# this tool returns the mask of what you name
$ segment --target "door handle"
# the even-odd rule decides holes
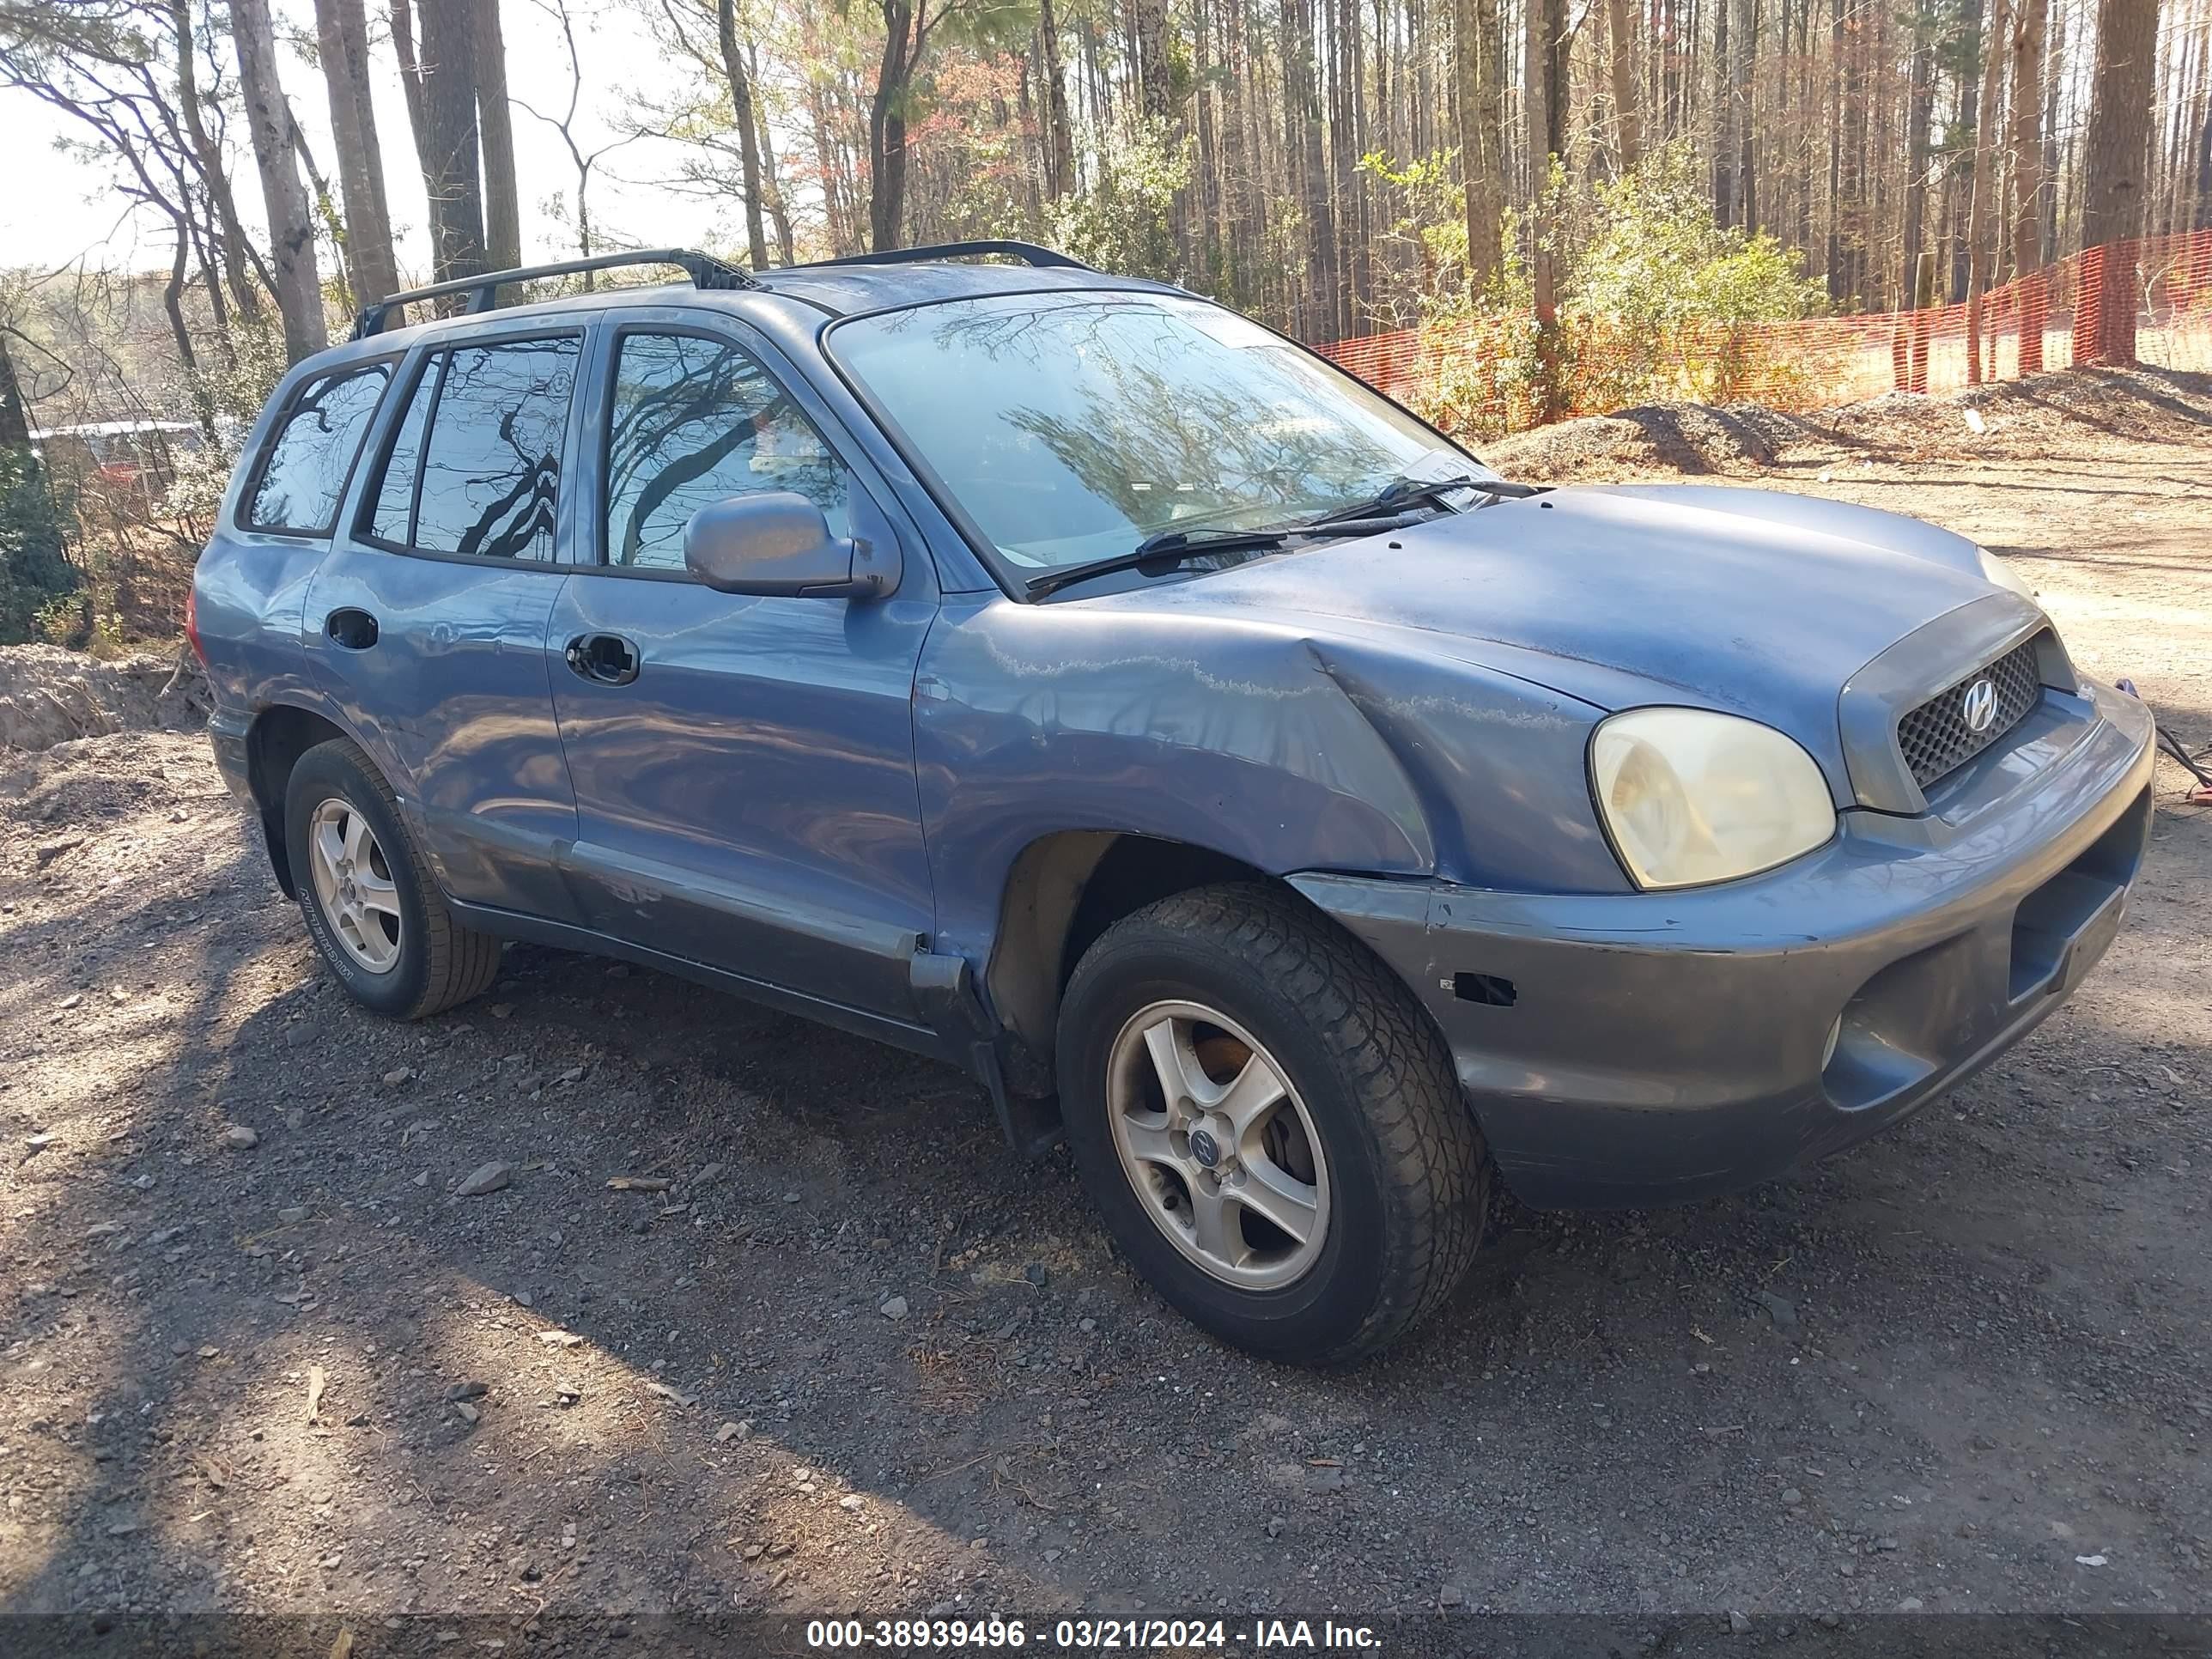
[[[615,686],[629,684],[638,678],[641,665],[640,653],[634,643],[617,635],[602,633],[578,635],[568,643],[564,655],[568,666],[580,677],[596,684]]]
[[[331,641],[343,648],[356,651],[366,650],[374,646],[379,638],[379,627],[376,618],[369,612],[356,608],[343,607],[332,611],[326,618],[325,633]]]

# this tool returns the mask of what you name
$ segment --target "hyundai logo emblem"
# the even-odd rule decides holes
[[[1960,710],[1965,725],[1971,732],[1980,734],[1989,731],[1996,720],[1997,702],[1996,687],[1989,678],[1984,678],[1976,681],[1966,690]]]
[[[1193,1156],[1204,1169],[1212,1170],[1217,1165],[1219,1156],[1218,1146],[1212,1134],[1203,1129],[1194,1131],[1190,1136],[1190,1146]]]

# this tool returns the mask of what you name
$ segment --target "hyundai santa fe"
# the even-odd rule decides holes
[[[195,577],[191,631],[214,683],[213,746],[332,976],[371,1010],[420,1019],[484,991],[507,939],[609,953],[942,1059],[971,1072],[1021,1152],[1065,1141],[1111,1236],[1133,1266],[1203,1328],[1265,1356],[1324,1363],[1374,1352],[1443,1304],[1476,1251],[1493,1177],[1532,1206],[1638,1206],[1730,1190],[1831,1154],[1908,1114],[2016,1041],[2071,992],[2112,939],[2149,828],[2152,722],[2140,705],[2082,675],[2026,586],[1971,541],[1908,518],[1820,500],[1717,486],[1540,489],[1504,480],[1455,441],[1280,336],[1172,287],[1103,275],[1042,248],[994,242],[749,273],[679,249],[587,262],[672,264],[689,280],[495,310],[499,287],[581,266],[499,273],[393,298],[283,380],[256,428]],[[405,307],[443,298],[461,312],[393,329]]]

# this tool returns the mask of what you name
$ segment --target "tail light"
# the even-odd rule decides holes
[[[204,669],[208,664],[207,654],[197,624],[197,601],[196,588],[188,588],[184,614],[184,629],[186,638],[194,655]]]

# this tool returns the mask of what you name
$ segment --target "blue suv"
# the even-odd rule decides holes
[[[680,249],[491,275],[395,297],[283,380],[257,427],[196,576],[191,629],[216,689],[212,742],[332,975],[370,1009],[416,1019],[483,992],[507,939],[610,953],[952,1061],[974,1073],[1020,1150],[1066,1141],[1126,1257],[1201,1326],[1264,1355],[1327,1362],[1375,1351],[1443,1302],[1476,1250],[1493,1173],[1533,1205],[1638,1205],[1726,1190],[1831,1153],[1912,1111],[2054,1010],[2111,941],[2148,833],[2152,724],[2140,705],[2080,675],[2031,592],[1972,542],[1914,520],[1833,502],[1715,487],[1542,489],[1504,481],[1451,440],[1282,337],[1171,287],[1103,275],[1039,247],[991,242],[748,273]],[[504,283],[646,260],[690,280],[495,310]],[[393,331],[394,313],[438,298],[462,313]]]

